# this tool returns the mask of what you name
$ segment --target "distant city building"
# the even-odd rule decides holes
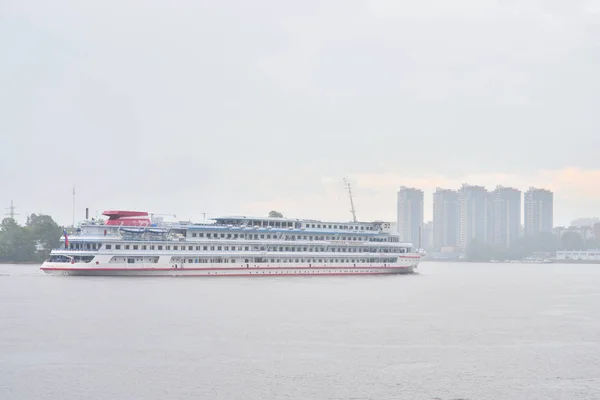
[[[395,221],[390,223],[390,232],[395,235],[398,235],[398,231],[397,222]]]
[[[593,226],[597,223],[600,223],[600,218],[596,217],[588,217],[584,218],[580,218],[576,219],[571,222],[571,226]]]
[[[423,224],[422,233],[421,235],[422,239],[422,246],[424,250],[430,251],[434,249],[434,225],[432,221]]]
[[[459,228],[459,208],[458,195],[457,191],[447,189],[437,188],[433,195],[433,248],[437,251],[443,248],[458,246]]]
[[[576,226],[564,227],[560,226],[554,228],[552,232],[558,237],[561,238],[566,233],[574,233],[578,234],[581,238],[585,240],[597,238],[596,237],[595,227],[589,226]]]
[[[488,243],[495,247],[502,248],[508,248],[520,237],[521,213],[521,191],[513,188],[498,186],[495,190],[490,193],[489,226],[489,232]]]
[[[398,233],[402,242],[411,243],[415,246],[419,246],[421,230],[423,226],[424,216],[424,195],[422,190],[413,188],[401,187],[397,195],[397,227]]]
[[[552,232],[553,226],[553,194],[550,190],[531,188],[524,194],[524,227],[525,235],[534,236],[544,232]]]
[[[578,251],[556,251],[556,259],[558,262],[563,261],[574,261],[595,262],[593,263],[600,262],[600,250],[582,250]]]
[[[458,241],[459,247],[463,250],[467,249],[471,242],[474,240],[480,243],[488,243],[488,221],[490,217],[490,209],[489,205],[490,201],[488,191],[482,186],[474,186],[463,184],[461,188],[458,192],[459,210],[459,236]]]

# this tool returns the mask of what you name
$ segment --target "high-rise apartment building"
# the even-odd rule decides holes
[[[457,247],[459,234],[459,208],[458,195],[457,191],[446,189],[437,188],[433,195],[433,248],[437,251],[444,247]]]
[[[432,221],[428,221],[423,224],[423,226],[421,234],[422,248],[428,251],[432,251],[434,249],[433,244],[433,223]]]
[[[495,190],[490,193],[489,228],[488,244],[500,248],[509,248],[518,238],[520,233],[521,211],[521,191],[513,188],[498,186]]]
[[[420,236],[423,225],[424,217],[424,195],[422,190],[413,188],[401,187],[397,197],[397,229],[400,237],[400,241],[408,243],[412,243],[416,248],[420,243]]]
[[[539,189],[531,187],[524,195],[524,233],[528,236],[534,236],[544,232],[552,232],[553,226],[553,192],[545,189]]]
[[[461,188],[458,192],[459,212],[459,234],[458,243],[460,248],[465,250],[470,244],[474,240],[480,243],[488,243],[490,211],[490,203],[489,192],[482,186],[474,186],[463,184]]]

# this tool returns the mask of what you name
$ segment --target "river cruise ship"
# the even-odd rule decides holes
[[[420,255],[410,243],[401,243],[398,236],[391,233],[390,224],[385,222],[329,222],[314,220],[283,218],[258,218],[238,216],[212,218],[213,223],[163,222],[146,212],[124,211],[106,211],[107,220],[103,222],[89,220],[83,221],[71,235],[65,231],[59,248],[53,250],[41,268],[44,272],[54,275],[107,276],[272,276],[398,274],[413,273],[418,266]]]

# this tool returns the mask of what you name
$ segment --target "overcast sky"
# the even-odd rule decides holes
[[[566,225],[572,218],[600,215],[600,120],[600,2],[582,0],[454,0],[363,0],[246,1],[158,0],[0,0],[0,185],[0,205],[7,207],[13,199],[20,213],[42,212],[52,214],[61,224],[72,222],[72,185],[76,186],[77,219],[88,206],[93,215],[107,209],[131,209],[175,214],[180,218],[203,219],[199,213],[265,215],[273,208],[289,216],[349,220],[349,206],[342,179],[346,176],[353,185],[358,219],[396,220],[396,193],[401,185],[421,187],[426,193],[426,219],[431,219],[431,196],[436,186],[458,188],[462,182],[485,185],[492,190],[498,183],[526,190],[530,185],[555,190],[555,222]]]

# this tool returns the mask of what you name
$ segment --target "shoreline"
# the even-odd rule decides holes
[[[1,260],[0,265],[40,265],[44,262],[8,262],[2,261]]]
[[[484,261],[475,261],[452,259],[421,259],[420,262],[453,263],[480,263],[503,264],[570,264],[574,265],[581,264],[600,264],[600,260],[554,260],[550,262],[523,261],[512,261],[508,260],[504,261],[490,261],[492,260]]]

